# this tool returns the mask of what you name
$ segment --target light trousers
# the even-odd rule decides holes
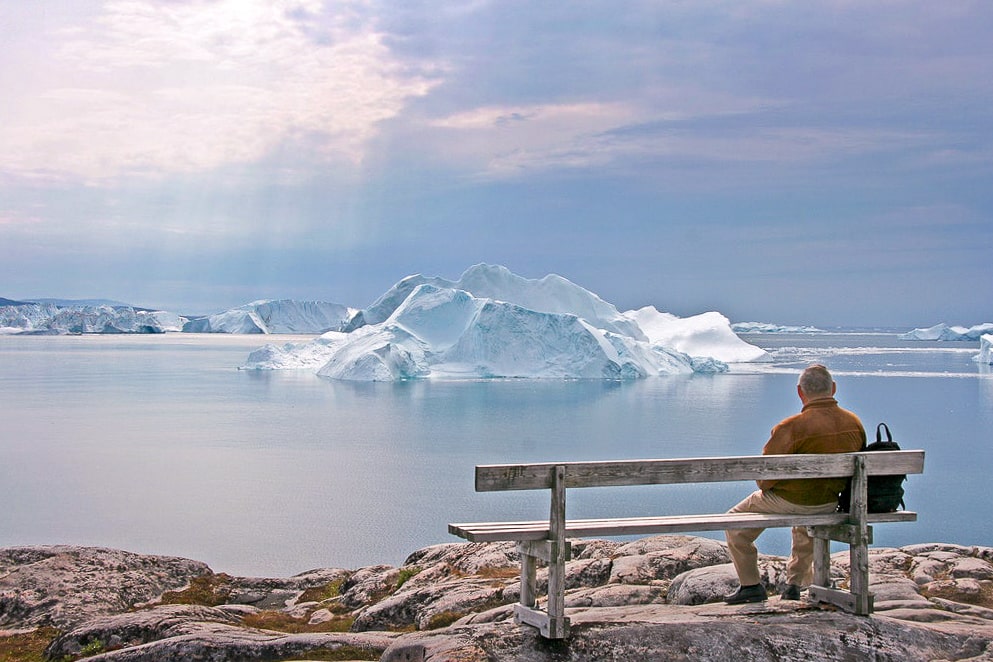
[[[758,567],[758,553],[754,542],[765,529],[731,529],[725,532],[730,554],[741,585],[746,586],[760,584],[760,573]],[[822,514],[835,512],[837,506],[835,502],[816,505],[802,505],[794,504],[770,492],[757,490],[729,510],[730,513],[741,512],[776,514]],[[792,532],[792,542],[791,553],[787,563],[787,583],[799,586],[808,586],[812,580],[813,568],[813,539],[807,534],[806,527],[793,527]]]

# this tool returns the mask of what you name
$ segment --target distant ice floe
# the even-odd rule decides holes
[[[65,307],[51,303],[28,303],[0,307],[0,334],[42,334],[49,335],[72,334],[150,334],[181,331],[185,319],[173,313],[138,309],[127,306],[75,306]]]
[[[245,369],[307,368],[328,379],[390,381],[424,378],[466,379],[495,378],[629,379],[659,375],[728,371],[727,362],[761,360],[767,353],[737,338],[725,317],[716,312],[683,319],[649,308],[622,313],[598,296],[555,274],[539,279],[525,279],[500,266],[477,265],[466,271],[458,281],[415,275],[401,280],[368,308],[356,313],[340,332],[330,332],[311,342],[262,347],[247,358]]]
[[[813,326],[790,326],[759,322],[737,322],[731,324],[731,330],[737,333],[755,333],[778,334],[819,334],[828,332]]]
[[[993,332],[993,323],[985,323],[971,327],[951,326],[944,323],[940,323],[932,327],[915,329],[909,332],[900,335],[899,338],[905,340],[934,341],[978,341],[982,335]]]
[[[355,315],[356,310],[340,304],[316,301],[276,300],[262,300],[207,317],[191,319],[165,311],[152,311],[124,305],[79,305],[59,303],[19,303],[0,307],[0,334],[121,334],[183,332],[196,333],[262,334],[281,333],[322,333],[329,330],[338,329]]]

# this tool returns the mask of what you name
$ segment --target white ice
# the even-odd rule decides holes
[[[736,333],[755,333],[778,334],[818,334],[827,332],[814,326],[792,326],[761,322],[737,322],[731,324],[731,329]]]
[[[670,347],[690,355],[703,357],[708,356],[726,362],[749,362],[769,359],[767,352],[740,339],[734,332],[728,319],[719,312],[709,312],[685,318],[681,318],[669,313],[659,312],[653,305],[634,311],[630,311],[624,314],[639,326],[652,344]]]
[[[984,365],[993,365],[993,334],[985,334],[980,337],[980,352],[975,358],[976,361]]]
[[[276,300],[259,300],[207,317],[189,320],[183,326],[183,332],[202,333],[262,334],[295,333],[321,333],[331,330],[337,330],[357,312],[341,304],[316,301]]]
[[[114,334],[159,333],[180,331],[185,320],[178,315],[163,311],[138,310],[127,306],[71,306],[65,307],[50,303],[31,303],[23,305],[0,307],[0,333],[11,334]]]
[[[716,312],[683,319],[650,308],[623,314],[598,296],[555,274],[539,279],[525,279],[500,266],[475,265],[455,281],[417,275],[403,279],[343,327],[348,333],[331,332],[310,343],[268,346],[250,354],[245,369],[309,368],[326,377],[351,380],[388,381],[421,378],[484,378],[627,379],[667,374],[727,371],[726,362],[762,360],[766,353],[736,337],[725,317]]]
[[[956,326],[950,326],[944,323],[940,323],[932,327],[915,329],[909,332],[899,335],[900,339],[909,340],[932,341],[976,341],[983,335],[993,332],[993,323],[985,323],[970,327]]]

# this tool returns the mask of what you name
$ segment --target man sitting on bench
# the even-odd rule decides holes
[[[829,371],[822,365],[812,365],[803,371],[798,381],[797,392],[802,404],[802,412],[785,419],[773,428],[770,438],[763,448],[763,455],[784,454],[857,452],[863,449],[867,437],[860,419],[853,413],[841,408],[835,399],[836,385]],[[735,506],[728,512],[780,513],[804,515],[830,513],[836,511],[838,494],[845,488],[846,478],[824,479],[757,480],[758,489]],[[735,592],[725,597],[726,604],[737,604],[764,601],[767,593],[761,583],[757,560],[758,554],[754,542],[764,529],[740,529],[725,531],[729,550],[741,586]],[[802,587],[810,584],[812,578],[813,542],[805,527],[793,527],[792,532],[792,549],[787,565],[787,587],[782,594],[782,599],[799,600]]]

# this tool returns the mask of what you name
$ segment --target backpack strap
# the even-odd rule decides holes
[[[887,442],[892,442],[892,437],[888,426],[882,422],[877,425],[876,434],[876,441],[877,443],[882,441],[881,431],[885,429],[886,439]]]

